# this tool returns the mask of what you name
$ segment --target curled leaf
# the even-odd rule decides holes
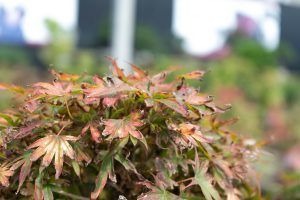
[[[182,123],[178,125],[170,123],[168,125],[168,129],[181,133],[181,137],[177,138],[178,142],[176,143],[187,144],[187,145],[190,143],[194,145],[194,146],[198,146],[197,142],[196,141],[203,143],[211,143],[213,140],[210,138],[202,134],[202,133],[199,126],[191,124],[192,123]],[[184,141],[180,140],[183,139]]]
[[[188,116],[188,112],[187,108],[183,105],[176,101],[176,99],[159,99],[155,100],[165,105],[175,111],[183,115],[184,116]]]

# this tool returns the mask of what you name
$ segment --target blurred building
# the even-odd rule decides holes
[[[113,0],[80,0],[79,3],[78,29],[79,35],[79,41],[78,43],[79,47],[109,47],[111,43],[112,27]],[[173,4],[173,0],[138,0],[136,7],[136,36],[140,31],[144,37],[150,37],[145,39],[140,35],[137,36],[135,41],[138,48],[145,46],[147,49],[147,45],[140,43],[147,43],[146,39],[150,40],[154,38],[150,38],[155,37],[164,43],[166,41],[172,36],[172,32],[171,28],[172,24]]]
[[[289,57],[284,59],[283,62],[288,68],[292,70],[299,71],[300,73],[300,30],[299,26],[300,18],[300,8],[299,6],[291,5],[287,5],[283,4],[282,6],[281,4],[281,23],[280,27],[281,31],[280,38],[281,43],[292,51],[290,56]]]

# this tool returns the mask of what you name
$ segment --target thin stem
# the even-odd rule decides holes
[[[61,133],[68,124],[65,124],[57,134],[58,135],[62,134]]]
[[[64,99],[66,106],[69,117],[73,120],[73,117],[69,109],[68,103],[66,98],[64,98]]]
[[[178,181],[177,182],[177,183],[181,183],[192,180],[194,177],[191,177],[186,179]]]
[[[89,200],[89,198],[84,197],[69,193],[62,190],[57,190],[55,189],[52,191],[62,195],[69,197],[72,199],[77,200]]]

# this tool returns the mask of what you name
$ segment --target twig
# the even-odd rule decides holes
[[[64,96],[64,99],[66,106],[69,117],[73,120],[73,117],[69,109],[68,103],[66,98]]]
[[[178,181],[177,182],[177,183],[181,183],[192,180],[194,177],[191,177],[186,179]]]
[[[69,197],[75,200],[91,200],[88,198],[84,197],[69,193],[62,190],[53,189],[53,192],[55,192],[62,195]]]
[[[68,124],[65,124],[60,130],[57,134],[58,135],[62,134],[61,133]]]

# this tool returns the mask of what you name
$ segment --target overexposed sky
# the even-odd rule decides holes
[[[234,29],[236,24],[236,19],[235,17],[237,13],[243,13],[251,17],[257,21],[262,29],[264,38],[263,43],[268,49],[274,49],[277,45],[279,41],[279,20],[278,22],[280,11],[278,6],[276,3],[272,2],[248,0],[174,0],[173,32],[178,36],[184,40],[184,49],[189,53],[195,55],[204,55],[212,52],[223,46],[225,39],[223,33]]]
[[[46,28],[44,23],[45,19],[53,19],[66,29],[74,29],[77,23],[78,5],[78,0],[0,0],[0,5],[6,9],[13,9],[17,6],[22,7],[25,11],[24,21],[22,27],[27,42],[33,44],[43,44],[49,40],[49,35]]]

